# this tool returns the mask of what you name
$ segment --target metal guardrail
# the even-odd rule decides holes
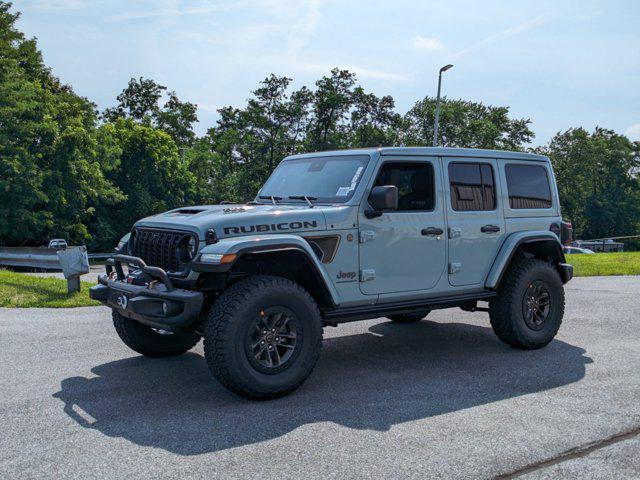
[[[48,269],[62,269],[57,253],[58,249],[48,248],[9,247],[0,247],[0,265],[6,266],[39,268]]]
[[[80,275],[84,274],[89,272],[89,265],[86,247],[82,246],[78,247],[69,247],[63,250],[51,248],[7,247],[0,247],[0,266],[20,267],[62,270],[65,278],[67,281],[68,293],[80,291]]]

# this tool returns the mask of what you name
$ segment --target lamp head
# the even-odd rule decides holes
[[[448,65],[444,66],[440,69],[440,73],[444,72],[448,70],[454,66],[451,64],[446,64]]]

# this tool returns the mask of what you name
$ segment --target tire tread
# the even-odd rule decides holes
[[[232,391],[247,398],[259,400],[266,400],[285,396],[299,387],[308,377],[312,372],[320,356],[322,341],[322,327],[320,313],[314,299],[306,290],[296,283],[283,277],[262,275],[247,278],[233,285],[216,300],[205,321],[204,352],[209,367],[216,379],[223,385]],[[255,294],[274,288],[280,293],[284,294],[288,292],[302,296],[309,305],[313,307],[320,334],[316,335],[317,343],[312,349],[313,354],[309,361],[310,365],[303,378],[292,382],[288,385],[272,391],[259,390],[251,388],[238,381],[232,370],[231,357],[226,350],[233,347],[233,341],[230,337],[230,327],[242,305],[250,301]]]
[[[188,351],[196,345],[200,340],[200,336],[194,333],[177,333],[175,337],[169,336],[162,338],[156,338],[149,332],[147,338],[143,329],[147,327],[122,315],[115,310],[112,310],[112,316],[114,327],[118,335],[124,344],[132,350],[143,355],[151,357],[163,357],[180,355]]]
[[[548,342],[543,343],[534,341],[524,335],[516,328],[512,319],[514,304],[517,300],[518,287],[523,281],[525,276],[534,268],[541,268],[550,272],[560,280],[558,272],[551,263],[538,259],[524,259],[511,266],[499,285],[497,297],[491,302],[489,311],[490,321],[493,330],[500,340],[516,348],[525,349],[536,349],[545,346]],[[564,292],[561,288],[559,307],[559,320],[551,338],[555,336],[561,324],[565,306]]]

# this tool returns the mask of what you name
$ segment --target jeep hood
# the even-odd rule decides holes
[[[310,209],[306,204],[296,205],[237,205],[209,205],[178,208],[167,212],[145,218],[135,223],[134,227],[143,227],[191,231],[197,234],[201,241],[205,238],[205,232],[209,229],[214,229],[218,238],[222,238],[249,234],[272,233],[286,233],[322,230],[326,230],[326,219],[323,211],[327,208],[335,209],[337,207],[316,206]]]

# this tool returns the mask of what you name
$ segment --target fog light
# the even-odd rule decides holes
[[[163,314],[166,316],[168,311],[168,307],[167,302],[163,302],[162,305]]]

